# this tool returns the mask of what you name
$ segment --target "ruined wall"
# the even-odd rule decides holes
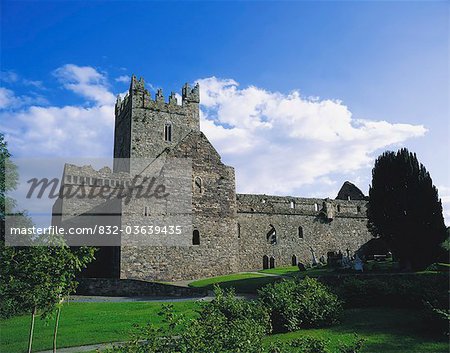
[[[198,131],[193,131],[186,138],[167,153],[170,157],[182,157],[187,156],[192,159],[192,220],[193,230],[198,230],[200,237],[200,244],[194,246],[191,233],[188,246],[157,246],[135,247],[122,247],[121,258],[121,278],[129,278],[153,280],[174,280],[189,279],[215,276],[239,271],[238,256],[235,184],[234,169],[223,164],[218,154],[203,134]],[[200,185],[196,184],[200,179]]]
[[[307,264],[312,262],[311,247],[314,251],[317,259],[326,255],[328,251],[336,251],[340,250],[345,254],[346,249],[349,249],[352,255],[362,244],[372,238],[367,228],[366,207],[366,201],[356,201],[304,198],[237,194],[238,216],[238,234],[240,270],[245,271],[263,268],[263,257],[266,256],[275,258],[275,267],[292,265],[292,258],[294,254],[297,261]],[[277,244],[271,244],[267,236],[273,225],[276,231]]]

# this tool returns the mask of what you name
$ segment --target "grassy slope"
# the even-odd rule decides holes
[[[278,279],[277,277],[271,277],[260,274],[252,273],[240,273],[238,274],[234,274],[216,277],[195,281],[190,283],[189,286],[193,287],[202,288],[206,288],[212,290],[215,284],[219,285],[223,288],[228,288],[232,287],[236,289],[236,292],[241,293],[256,293],[256,289],[264,285],[272,282]]]
[[[266,342],[281,340],[288,340],[306,335],[322,337],[330,342],[330,347],[335,347],[338,342],[350,340],[355,332],[367,339],[365,353],[435,353],[448,352],[448,341],[425,334],[419,314],[415,311],[402,309],[373,308],[375,309],[353,309],[347,311],[341,324],[325,329],[314,329],[270,336],[266,337]],[[162,303],[128,302],[124,303],[72,303],[65,306],[62,313],[58,347],[73,346],[124,340],[128,338],[130,329],[133,323],[143,324],[150,321],[157,326],[161,325],[161,320],[157,313],[161,310]],[[25,351],[29,322],[29,318],[24,316],[0,321],[1,339],[0,351],[12,353]],[[52,320],[45,326],[43,321],[37,320],[34,351],[51,348]],[[179,302],[174,304],[176,312],[192,317],[198,304],[194,302]]]
[[[124,302],[122,303],[70,303],[63,306],[58,337],[58,347],[65,347],[115,341],[121,341],[127,339],[134,323],[144,324],[150,321],[161,326],[161,318],[157,315],[164,303],[132,302]],[[26,351],[30,318],[26,316],[20,316],[5,320],[0,320],[0,352],[9,353],[22,352]],[[53,324],[53,320],[46,321],[37,318],[36,322],[33,352],[51,348]],[[173,303],[176,311],[189,317],[194,315],[194,311],[198,306],[197,302],[187,301]]]
[[[320,337],[328,341],[329,348],[336,348],[340,342],[350,342],[353,338],[355,333],[366,340],[363,353],[445,353],[449,351],[449,346],[448,339],[442,336],[437,336],[426,331],[420,315],[417,311],[407,309],[367,308],[365,309],[353,309],[347,310],[341,324],[325,329],[316,329],[302,330],[294,332],[269,336],[266,339],[266,343],[278,340],[289,340],[306,336],[311,336]]]

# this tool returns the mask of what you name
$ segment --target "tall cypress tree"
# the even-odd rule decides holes
[[[403,266],[418,269],[423,268],[437,260],[442,250],[440,246],[446,237],[446,229],[443,217],[441,201],[438,196],[437,188],[433,185],[431,177],[424,166],[420,164],[415,153],[410,152],[405,148],[396,152],[388,151],[379,156],[372,171],[372,184],[369,190],[369,203],[368,208],[369,228],[374,236],[383,238],[389,244],[394,255],[399,259]]]

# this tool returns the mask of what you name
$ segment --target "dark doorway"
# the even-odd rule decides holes
[[[296,255],[293,255],[292,258],[292,266],[297,266],[298,263]]]
[[[263,257],[263,269],[269,269],[269,257],[265,255]]]
[[[272,269],[273,268],[275,268],[275,258],[273,257],[270,258],[270,263],[269,267]]]

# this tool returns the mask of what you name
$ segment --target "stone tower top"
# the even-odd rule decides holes
[[[145,82],[143,78],[138,79],[134,74],[131,79],[129,91],[123,99],[118,95],[115,107],[115,135],[114,158],[118,159],[141,158],[153,158],[159,155],[164,149],[169,148],[182,140],[190,131],[200,131],[199,107],[200,97],[198,83],[192,89],[187,83],[182,87],[181,102],[177,100],[176,94],[172,91],[166,102],[162,89],[158,89],[153,99],[150,93],[145,87]],[[127,171],[129,167],[116,168],[115,164],[115,171]]]

